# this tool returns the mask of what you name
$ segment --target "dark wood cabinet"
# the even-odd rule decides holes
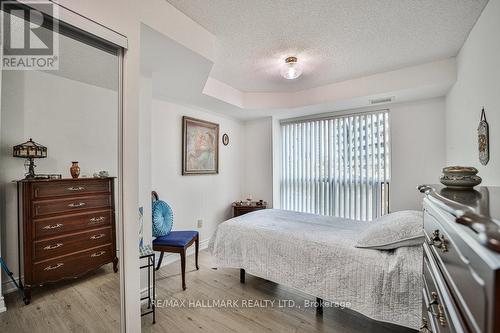
[[[20,259],[20,266],[23,270],[26,299],[26,303],[30,302],[32,288],[47,283],[53,283],[66,279],[76,278],[105,264],[112,263],[115,273],[117,269],[115,215],[114,178],[83,178],[81,179],[32,180],[22,180],[18,182],[19,206],[20,240],[22,245],[23,255]]]
[[[250,202],[250,204],[249,204],[245,202],[242,203],[236,202],[232,204],[233,210],[233,217],[239,216],[251,212],[258,210],[265,209],[267,208],[267,203],[263,201],[262,202],[258,201],[260,202]]]

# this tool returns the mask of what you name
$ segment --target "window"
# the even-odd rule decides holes
[[[362,113],[343,116],[282,123],[282,161],[281,184],[281,208],[289,210],[349,218],[361,220],[370,220],[388,212],[389,208],[390,159],[389,112],[385,110],[369,113]]]

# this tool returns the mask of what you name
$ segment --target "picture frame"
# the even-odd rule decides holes
[[[219,124],[214,123],[186,116],[183,116],[182,121],[182,175],[191,175],[218,174],[219,164]]]

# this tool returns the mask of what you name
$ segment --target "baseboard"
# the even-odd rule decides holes
[[[17,288],[13,282],[9,277],[9,280],[5,282],[2,283],[2,289],[1,287],[2,293],[3,295],[8,294],[12,292],[17,291]],[[19,284],[19,278],[14,277],[15,281]],[[0,296],[1,298],[1,294]]]
[[[165,253],[160,267],[162,267],[180,260],[180,255],[176,253]],[[199,252],[208,248],[209,240],[210,239],[207,239],[199,242]],[[193,246],[192,246],[187,250],[186,254],[187,256],[192,255],[196,252]],[[156,259],[155,266],[155,268],[159,259],[159,255],[156,255]]]
[[[3,296],[0,295],[0,313],[5,312],[7,309],[5,305],[4,299]]]

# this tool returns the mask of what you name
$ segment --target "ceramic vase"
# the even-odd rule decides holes
[[[70,171],[72,178],[77,179],[79,177],[80,173],[80,168],[77,161],[73,161],[71,166]]]

